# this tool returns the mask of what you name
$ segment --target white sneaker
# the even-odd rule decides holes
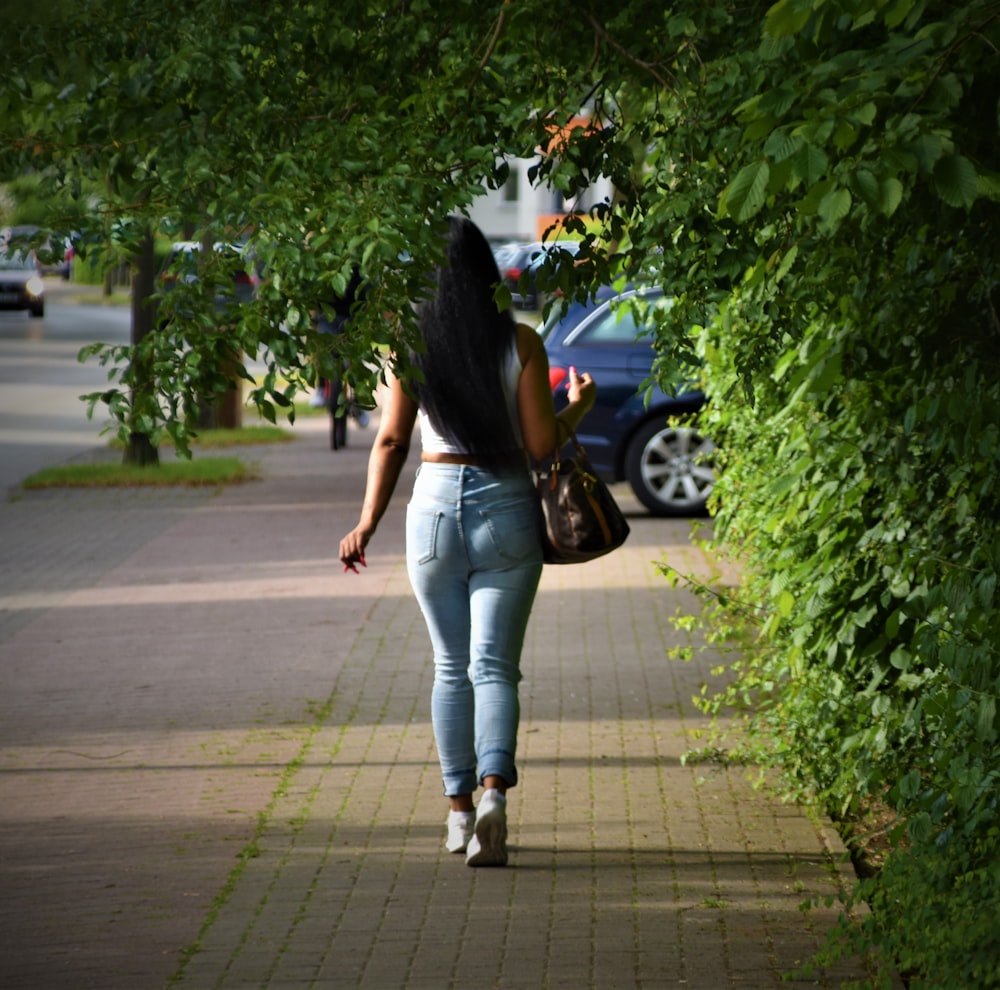
[[[475,812],[450,811],[447,820],[447,830],[446,849],[452,853],[462,853],[466,851],[469,840],[474,836],[475,818]]]
[[[478,807],[473,835],[468,842],[466,862],[470,867],[487,866],[505,866],[507,862],[507,850],[506,797],[495,789],[488,789],[484,793]]]

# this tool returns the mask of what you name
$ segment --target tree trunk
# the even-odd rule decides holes
[[[241,382],[235,373],[239,363],[235,354],[230,358],[228,358],[223,366],[224,373],[228,375],[234,386],[221,396],[216,403],[219,427],[225,429],[239,429],[242,425],[242,410],[243,406]]]
[[[198,426],[202,429],[239,429],[242,425],[242,381],[238,374],[239,363],[237,351],[230,349],[220,360],[220,372],[233,383],[225,393],[208,398],[202,398],[198,405]],[[216,333],[225,334],[230,332],[229,326],[217,327]]]
[[[209,400],[204,400],[200,403],[199,414],[199,426],[204,429],[239,429],[242,425],[242,384],[236,370],[239,364],[238,355],[233,349],[227,348],[220,360],[220,373],[232,382],[232,387],[224,393]],[[203,260],[207,260],[214,249],[214,239],[208,230],[201,241],[201,254]],[[229,336],[232,328],[226,325],[216,327],[216,332],[225,337]]]
[[[151,371],[145,359],[139,356],[139,346],[147,335],[155,331],[156,315],[153,297],[155,289],[155,258],[152,232],[147,230],[135,262],[131,288],[131,342],[134,347],[132,392],[131,397],[133,423],[143,403],[154,393],[154,383],[151,379]],[[158,450],[151,442],[148,436],[133,430],[124,452],[123,463],[133,465],[146,466],[159,464]]]

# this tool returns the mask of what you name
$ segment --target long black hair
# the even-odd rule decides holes
[[[492,293],[501,278],[491,248],[478,227],[465,217],[450,217],[445,262],[432,276],[431,295],[418,305],[419,325],[424,348],[422,353],[413,352],[410,357],[424,378],[412,385],[418,401],[439,433],[457,445],[461,452],[475,454],[485,464],[498,463],[518,447],[502,383],[502,369],[510,348],[516,345],[516,326],[510,311],[499,312]]]

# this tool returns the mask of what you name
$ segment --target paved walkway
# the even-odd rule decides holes
[[[703,721],[690,702],[714,660],[673,663],[664,654],[676,642],[670,616],[693,603],[655,574],[655,559],[707,574],[707,564],[688,542],[688,522],[650,519],[624,491],[634,534],[624,550],[591,565],[546,569],[525,650],[519,763],[523,782],[510,796],[511,863],[506,870],[472,870],[442,849],[445,813],[429,723],[431,669],[428,641],[401,562],[403,512],[412,464],[359,577],[340,572],[336,542],[357,516],[370,436],[353,431],[348,449],[331,453],[323,419],[297,426],[295,442],[245,452],[261,465],[261,480],[223,491],[83,490],[23,493],[0,508],[0,986],[8,990],[192,988],[660,988],[774,987],[820,946],[837,908],[800,912],[803,900],[834,894],[849,870],[833,830],[751,788],[742,769],[681,763]],[[833,987],[864,972],[857,962],[790,981],[791,985]]]

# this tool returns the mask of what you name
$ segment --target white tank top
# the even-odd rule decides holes
[[[522,368],[515,335],[502,369],[502,381],[509,415],[517,448],[524,447],[517,404],[517,390]],[[433,453],[462,454],[469,452],[462,450],[438,431],[424,410],[419,409],[419,419],[423,452]]]

